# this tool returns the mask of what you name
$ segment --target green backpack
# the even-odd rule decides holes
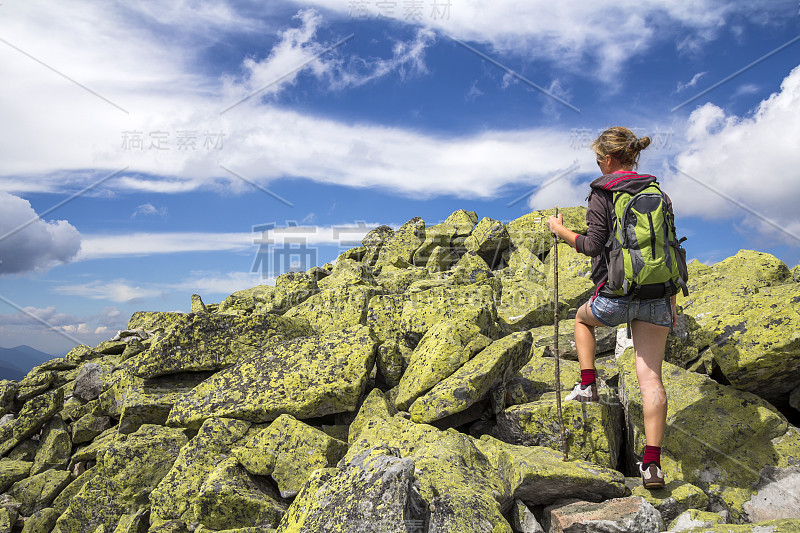
[[[615,216],[613,231],[606,244],[608,265],[608,280],[605,289],[618,296],[626,296],[646,299],[664,296],[670,309],[669,298],[679,286],[684,295],[688,295],[686,253],[681,244],[685,239],[676,240],[673,216],[668,212],[666,200],[658,184],[654,182],[637,194],[618,191],[612,192]]]

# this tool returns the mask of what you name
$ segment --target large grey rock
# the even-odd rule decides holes
[[[761,471],[758,483],[755,487],[757,491],[743,507],[750,522],[756,522],[789,518],[800,519],[800,471],[797,467],[787,468],[776,468],[767,464]]]
[[[355,411],[366,386],[367,378],[374,365],[376,343],[366,326],[356,326],[324,335],[310,336],[273,345],[262,352],[216,374],[179,399],[170,413],[166,424],[199,427],[204,420],[213,417],[231,417],[258,423],[270,421],[285,413],[302,419]]]
[[[379,444],[352,457],[337,468],[325,468],[316,470],[287,512],[287,516],[280,524],[277,532],[312,531],[332,531],[337,527],[350,532],[363,533],[378,531],[396,532],[423,531],[429,511],[419,492],[419,487],[414,478],[415,465],[413,459],[401,457],[398,450]]]
[[[590,533],[602,531],[610,531],[624,533],[656,533],[665,530],[664,523],[658,511],[641,497],[627,497],[614,499],[599,503],[585,502],[580,501],[558,505],[549,508],[545,511],[550,524],[549,533]]]

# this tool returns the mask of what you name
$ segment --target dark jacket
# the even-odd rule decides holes
[[[608,250],[604,247],[613,229],[614,211],[611,192],[620,191],[636,194],[658,179],[654,176],[638,174],[632,171],[624,171],[599,177],[591,183],[591,191],[588,198],[587,224],[588,230],[586,235],[578,235],[575,244],[575,249],[579,252],[592,257],[592,269],[591,276],[596,288],[596,294],[607,280],[608,274],[606,263]],[[668,210],[672,214],[672,206],[670,198],[665,194]]]

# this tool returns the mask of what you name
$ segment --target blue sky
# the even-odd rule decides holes
[[[286,246],[285,236],[304,238],[309,254],[294,256],[320,265],[331,260],[380,223],[396,227],[416,215],[433,225],[461,207],[506,222],[535,209],[582,204],[597,170],[588,143],[608,126],[623,125],[654,140],[642,156],[640,170],[658,176],[673,201],[689,256],[710,264],[748,248],[774,253],[791,267],[800,261],[800,38],[800,7],[795,0],[757,3],[628,1],[572,3],[453,0],[341,0],[238,2],[55,2],[7,0],[0,7],[0,151],[0,347],[24,344],[58,355],[80,342],[93,345],[114,335],[135,310],[188,310],[192,292],[211,304],[240,289],[272,282],[284,270],[276,260],[253,273],[259,248],[271,253]],[[253,228],[271,224],[265,235]]]

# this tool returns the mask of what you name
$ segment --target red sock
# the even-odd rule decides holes
[[[587,386],[596,383],[596,369],[589,369],[587,370],[581,370],[581,388],[585,388]]]
[[[648,446],[646,445],[644,449],[644,455],[642,461],[643,465],[650,463],[654,463],[660,467],[661,447],[653,446]]]

